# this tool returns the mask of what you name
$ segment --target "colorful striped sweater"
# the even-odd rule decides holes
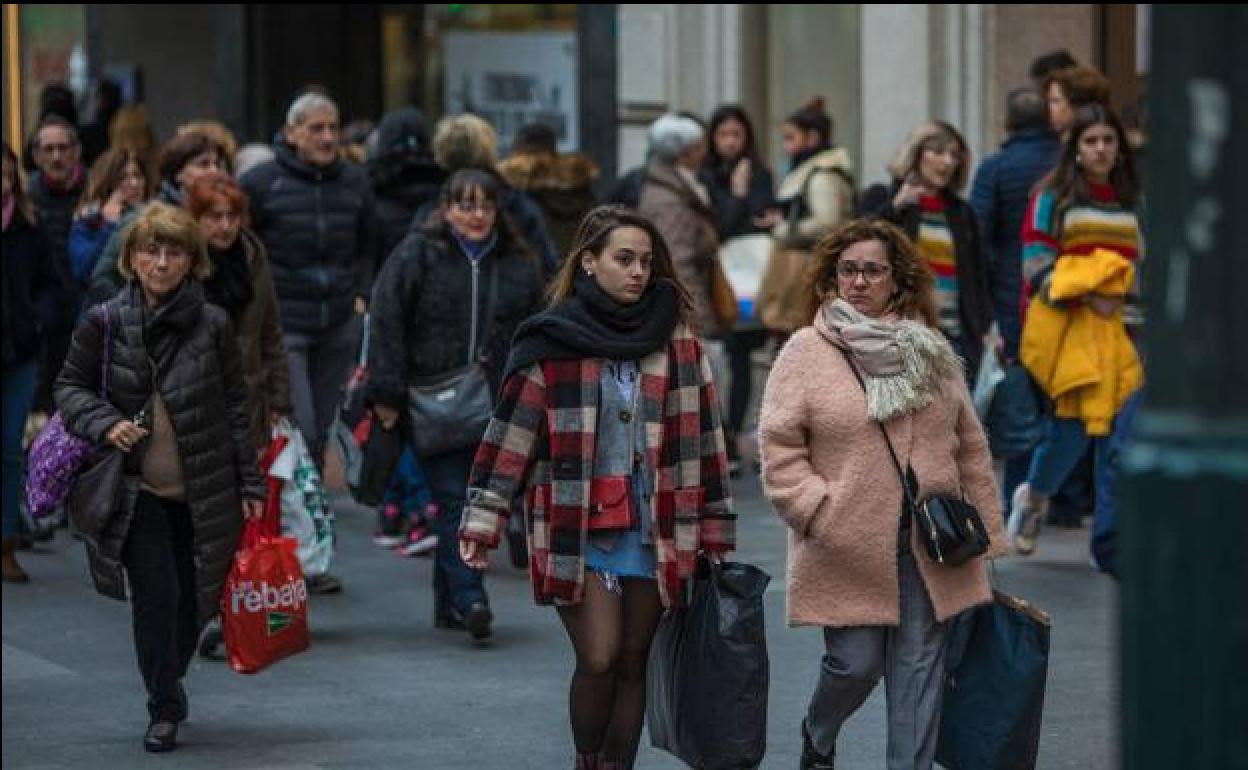
[[[1142,237],[1137,216],[1134,212],[1121,206],[1111,185],[1091,184],[1089,200],[1075,203],[1059,213],[1055,194],[1047,188],[1032,194],[1022,231],[1023,249],[1023,273],[1027,297],[1042,295],[1056,260],[1059,256],[1074,255],[1086,256],[1098,248],[1110,249],[1136,264],[1142,254]],[[1128,295],[1124,310],[1124,320],[1129,325],[1137,325],[1144,319],[1139,304],[1137,271],[1137,289]]]
[[[946,203],[942,197],[920,196],[919,203],[921,213],[916,242],[919,254],[935,276],[935,295],[941,330],[953,340],[961,336],[961,322],[955,242],[953,232],[948,219]]]

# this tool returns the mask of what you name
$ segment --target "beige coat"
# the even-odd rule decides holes
[[[798,331],[779,354],[765,389],[759,426],[765,493],[789,528],[788,624],[839,627],[896,625],[900,622],[896,545],[903,491],[878,425],[867,418],[866,398],[841,352],[829,342],[827,327],[820,316],[815,325]],[[908,462],[920,482],[920,499],[934,493],[964,494],[984,518],[992,544],[990,556],[1005,553],[1001,505],[986,441],[961,378],[949,379],[945,395],[914,415],[888,421],[886,428],[903,466]],[[939,622],[991,599],[984,561],[978,559],[956,568],[933,563],[913,536],[912,548]]]
[[[639,212],[651,220],[667,243],[676,275],[690,295],[693,303],[695,330],[699,337],[715,337],[727,331],[714,316],[710,296],[710,266],[718,257],[719,244],[713,212],[672,165],[652,160],[647,169],[638,206]]]

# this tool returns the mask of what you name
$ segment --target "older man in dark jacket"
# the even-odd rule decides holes
[[[250,198],[252,226],[268,250],[291,370],[291,385],[296,421],[320,461],[328,429],[357,347],[360,328],[357,316],[364,311],[376,264],[376,234],[373,191],[363,170],[340,159],[338,150],[339,112],[333,101],[320,93],[307,93],[292,103],[283,133],[274,142],[275,159],[248,172],[239,180]]]
[[[1008,356],[1017,358],[1021,327],[1021,230],[1032,188],[1055,165],[1060,147],[1059,139],[1049,129],[1045,102],[1033,88],[1025,87],[1010,92],[1007,101],[1007,130],[1009,134],[1000,151],[985,158],[978,169],[972,187],[971,204],[978,218],[989,270],[989,282],[995,310]]]
[[[61,289],[58,305],[61,311],[57,326],[43,341],[33,411],[48,413],[52,407],[52,385],[60,369],[69,346],[69,332],[77,314],[80,297],[69,268],[68,241],[72,220],[85,186],[86,173],[80,161],[81,147],[76,128],[67,120],[57,115],[48,115],[41,122],[34,136],[32,151],[38,172],[31,175],[29,196],[36,213],[36,223],[46,238],[53,267],[60,279]]]

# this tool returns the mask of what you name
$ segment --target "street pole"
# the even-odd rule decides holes
[[[1147,404],[1133,448],[1128,452],[1120,523],[1122,538],[1122,764],[1130,770],[1231,770],[1248,767],[1248,46],[1248,7],[1240,5],[1154,5],[1152,13],[1149,145],[1147,149],[1145,223],[1148,234],[1143,276],[1147,321],[1143,344],[1147,375]]]

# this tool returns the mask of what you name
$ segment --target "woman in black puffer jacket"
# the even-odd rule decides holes
[[[119,267],[129,285],[115,297],[89,311],[74,335],[70,352],[55,388],[55,399],[69,430],[98,446],[108,444],[126,453],[126,477],[113,518],[87,546],[93,580],[101,594],[125,599],[125,577],[129,577],[138,663],[148,692],[149,726],[143,741],[149,752],[174,749],[178,725],[188,714],[182,683],[203,625],[215,614],[240,535],[243,518],[261,516],[265,491],[257,467],[236,336],[225,310],[205,302],[201,282],[211,268],[198,224],[182,209],[155,202],[142,211],[123,233]],[[109,340],[107,393],[99,395],[105,340]]]
[[[455,173],[443,189],[441,205],[397,246],[378,277],[371,302],[370,396],[383,423],[392,425],[407,406],[408,387],[464,367],[470,359],[482,365],[492,393],[497,393],[516,326],[541,308],[544,287],[541,264],[499,208],[503,188],[496,173],[468,168]],[[479,436],[459,446],[418,457],[440,509],[436,522],[439,540],[434,572],[435,624],[444,628],[467,629],[478,640],[489,636],[490,613],[481,573],[465,566],[458,549],[458,534],[469,473]]]

